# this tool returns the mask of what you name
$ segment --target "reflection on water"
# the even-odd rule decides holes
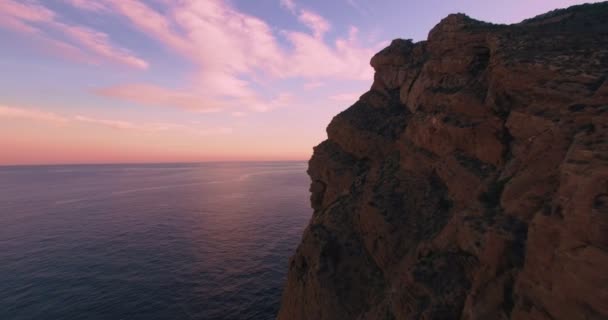
[[[305,162],[243,163],[21,167],[0,167],[0,308],[0,319],[272,319],[276,313],[289,257],[294,250],[311,212],[308,206],[308,181]]]

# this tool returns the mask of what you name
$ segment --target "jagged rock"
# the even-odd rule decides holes
[[[370,91],[348,109],[335,117],[328,128],[328,140],[317,146],[309,165],[313,217],[289,266],[288,277],[278,318],[283,320],[320,319],[608,319],[608,80],[608,2],[554,11],[514,25],[496,25],[478,21],[461,14],[447,16],[430,33],[427,41],[396,40],[370,60],[377,73]]]

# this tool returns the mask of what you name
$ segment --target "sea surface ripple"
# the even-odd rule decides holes
[[[160,164],[138,165],[95,165],[0,167],[0,320],[45,319],[273,319],[276,315],[290,257],[311,214],[308,204],[308,180],[305,162],[261,162],[253,163]]]

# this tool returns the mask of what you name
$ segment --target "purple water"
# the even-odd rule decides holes
[[[272,319],[276,315],[289,257],[293,253],[311,213],[308,203],[308,179],[305,162],[276,162],[272,163],[230,163],[194,164],[0,167],[0,319],[260,319]]]

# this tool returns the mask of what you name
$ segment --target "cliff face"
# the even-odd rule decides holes
[[[430,33],[427,41],[416,43],[398,39],[370,60],[377,73],[372,88],[348,109],[335,117],[327,129],[328,139],[316,147],[309,165],[311,200],[314,214],[291,264],[278,319],[608,319],[608,80],[608,2],[556,11],[511,26],[491,25],[459,14],[446,17]]]

